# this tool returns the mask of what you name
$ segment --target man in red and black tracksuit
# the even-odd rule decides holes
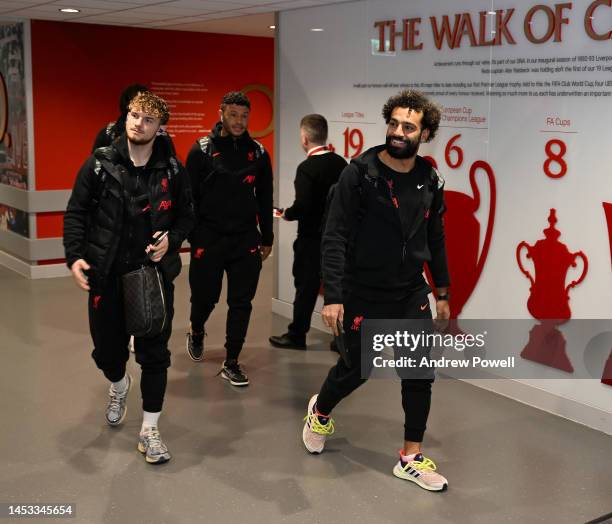
[[[64,217],[64,244],[67,264],[78,286],[89,293],[89,323],[94,346],[92,356],[96,364],[110,382],[106,421],[111,426],[119,426],[126,417],[128,393],[132,385],[132,378],[126,370],[129,336],[126,330],[122,284],[122,276],[141,267],[147,257],[160,269],[165,293],[166,322],[160,334],[149,337],[134,337],[135,358],[142,370],[140,385],[142,397],[143,419],[138,447],[147,462],[156,464],[168,461],[171,456],[158,431],[158,423],[162,409],[167,382],[167,369],[170,365],[169,337],[172,329],[174,281],[182,268],[178,250],[195,223],[187,173],[163,137],[157,136],[161,123],[168,120],[169,114],[166,102],[151,92],[137,94],[129,104],[124,133],[108,146],[96,149],[79,171]],[[152,237],[168,232],[162,241],[153,245]]]
[[[361,336],[361,322],[365,319],[432,319],[428,296],[431,291],[423,276],[424,262],[428,263],[437,291],[436,313],[439,319],[448,319],[450,315],[447,290],[449,281],[442,214],[444,210],[443,179],[427,161],[417,155],[420,143],[431,140],[439,127],[440,109],[418,91],[403,91],[389,99],[383,108],[383,115],[387,124],[386,144],[370,149],[354,160],[342,173],[333,195],[322,240],[322,267],[324,290],[323,321],[339,336],[337,321],[343,326],[345,344],[349,359],[340,358],[330,371],[318,394],[310,399],[302,435],[305,446],[310,453],[323,452],[326,437],[334,432],[334,425],[330,414],[339,402],[366,381],[368,374],[361,369],[362,357]],[[448,484],[431,460],[423,456],[421,448],[430,408],[432,379],[403,378],[401,382],[402,405],[404,412],[404,444],[393,474],[431,491],[444,491]]]
[[[209,136],[198,139],[189,153],[186,164],[190,177],[194,200],[197,224],[191,236],[191,259],[189,276],[191,291],[191,332],[187,334],[187,352],[194,362],[202,360],[205,323],[219,299],[224,271],[227,275],[227,294],[228,312],[226,334],[226,358],[219,374],[234,386],[246,386],[250,381],[237,362],[245,340],[262,263],[270,254],[273,242],[272,221],[273,176],[270,158],[262,145],[250,137],[247,130],[251,101],[241,92],[231,92],[224,95],[219,112],[220,119]]]

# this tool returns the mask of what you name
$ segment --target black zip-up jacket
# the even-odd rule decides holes
[[[262,245],[271,246],[273,242],[273,176],[270,157],[261,144],[251,138],[247,132],[237,138],[230,136],[221,136],[222,125],[219,121],[209,136],[198,139],[188,154],[186,166],[190,179],[193,193],[197,224],[193,234],[196,238],[204,231],[212,231],[217,234],[234,234],[245,233],[256,230],[258,224],[262,237]]]
[[[77,259],[84,259],[91,267],[88,275],[91,289],[98,289],[104,286],[116,256],[124,224],[125,208],[128,204],[123,179],[129,175],[127,168],[130,162],[127,143],[127,138],[124,134],[110,146],[97,149],[82,166],[77,176],[64,218],[64,245],[67,264],[69,268]],[[146,167],[148,199],[151,206],[150,214],[152,231],[169,231],[169,249],[158,265],[170,282],[179,274],[181,267],[179,252],[182,243],[194,225],[194,215],[187,173],[179,161],[170,154],[166,139],[157,136],[154,145],[154,152]]]
[[[286,209],[284,215],[288,221],[298,220],[298,236],[320,237],[322,233],[321,229],[323,216],[329,188],[338,181],[339,175],[348,163],[342,157],[333,152],[310,156],[298,165],[294,184],[295,188],[295,200],[292,206]]]
[[[343,170],[333,195],[322,240],[322,267],[325,304],[343,303],[343,290],[347,290],[359,296],[376,301],[389,301],[402,300],[413,291],[426,285],[422,276],[424,262],[428,263],[436,287],[449,287],[449,281],[442,214],[444,213],[443,180],[428,162],[417,156],[415,168],[405,176],[414,177],[415,184],[423,184],[421,210],[407,232],[401,224],[400,211],[392,200],[393,196],[384,176],[377,168],[376,156],[386,146],[382,145],[370,149],[354,160]]]

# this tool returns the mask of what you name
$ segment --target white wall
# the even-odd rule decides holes
[[[572,252],[583,251],[590,260],[586,281],[570,291],[572,318],[612,319],[612,278],[609,237],[601,202],[612,202],[610,123],[612,117],[612,85],[604,85],[612,76],[612,60],[582,61],[577,56],[612,56],[612,40],[596,41],[588,37],[583,19],[590,1],[573,2],[573,8],[563,13],[568,22],[561,26],[562,42],[530,43],[525,34],[524,21],[528,10],[538,3],[554,7],[552,0],[526,3],[470,0],[461,3],[439,0],[386,0],[356,2],[284,12],[279,17],[278,93],[280,110],[277,155],[279,205],[286,206],[292,202],[294,169],[304,156],[299,146],[298,124],[304,114],[315,112],[325,115],[330,123],[330,140],[341,155],[344,151],[344,128],[360,128],[367,148],[384,141],[385,126],[381,116],[382,105],[399,87],[358,88],[356,84],[386,84],[482,82],[520,82],[521,88],[500,88],[507,91],[554,91],[557,96],[475,96],[457,95],[431,96],[444,107],[464,107],[487,120],[481,123],[442,122],[445,126],[480,127],[484,129],[442,127],[436,140],[421,151],[434,157],[446,181],[446,189],[473,195],[468,180],[469,167],[477,160],[487,161],[494,170],[497,188],[497,209],[491,246],[482,275],[461,316],[465,318],[531,318],[526,306],[530,284],[518,269],[515,254],[516,246],[523,240],[532,245],[542,237],[550,208],[556,208],[561,239]],[[571,380],[558,371],[559,380],[523,381],[514,397],[612,433],[612,388],[594,380]],[[470,13],[478,39],[479,11],[516,8],[507,27],[517,44],[474,48],[464,36],[460,49],[435,48],[430,17],[449,15],[452,24],[455,13]],[[436,64],[466,61],[532,59],[570,57],[572,61],[540,65],[544,67],[593,67],[594,71],[578,71],[487,74],[481,71],[485,66],[442,66]],[[395,20],[400,31],[402,18],[421,17],[419,41],[424,49],[403,52],[398,38],[395,53],[378,54],[378,32],[373,23],[382,20]],[[278,302],[292,303],[294,290],[291,276],[292,246],[296,231],[295,224],[279,223]],[[565,141],[568,174],[556,180],[544,175],[545,145],[551,138]],[[465,153],[462,167],[452,170],[445,161],[444,151],[451,136],[462,133],[457,143]],[[603,5],[593,12],[592,25],[599,34],[612,29],[612,8]],[[523,82],[577,81],[604,82],[603,87],[522,87]],[[483,201],[477,215],[484,232],[489,203],[486,179],[481,172],[477,178]],[[546,33],[546,17],[540,12],[533,17],[531,27],[536,36]],[[561,90],[604,91],[606,96],[562,97]],[[496,388],[493,380],[486,387],[514,396],[506,384]],[[570,121],[569,125],[549,125],[547,117]],[[570,359],[581,360],[576,348],[569,348]],[[537,67],[507,63],[496,67]],[[466,91],[458,87],[442,88],[437,91]],[[580,272],[580,265],[569,273],[568,280]],[[486,37],[491,38],[491,24],[486,25]]]

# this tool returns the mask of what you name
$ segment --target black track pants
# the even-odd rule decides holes
[[[341,357],[331,369],[319,393],[317,404],[318,411],[323,414],[329,414],[342,399],[367,381],[361,377],[361,339],[360,324],[363,319],[421,319],[432,318],[427,295],[429,288],[425,288],[423,292],[416,292],[403,302],[376,303],[346,294],[344,306],[344,320],[345,342],[352,365],[349,369]],[[431,403],[431,387],[434,380],[416,379],[403,379],[401,383],[402,404],[405,416],[404,433],[404,441],[422,442]]]
[[[255,296],[262,264],[258,234],[249,234],[218,236],[212,239],[194,239],[192,244],[189,277],[191,292],[191,325],[194,332],[204,331],[204,325],[219,300],[222,286],[223,274],[227,273],[227,295],[228,313],[226,325],[226,341],[227,359],[237,359],[242,349],[247,332],[252,308],[251,302]]]
[[[125,330],[125,326],[121,280],[121,276],[110,276],[104,290],[90,292],[88,301],[90,330],[94,345],[92,356],[98,367],[109,381],[116,382],[124,377],[129,356],[128,344],[130,337]],[[168,343],[172,329],[174,284],[165,282],[164,286],[168,318],[164,331],[155,337],[147,338],[134,337],[135,360],[141,367],[141,390],[143,411],[158,412],[162,410],[167,381],[167,369],[170,365],[170,353]]]

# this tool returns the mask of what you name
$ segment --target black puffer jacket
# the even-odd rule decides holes
[[[78,173],[64,218],[64,245],[68,267],[82,257],[91,267],[88,277],[92,289],[103,286],[115,259],[123,225],[126,198],[122,180],[128,175],[126,166],[130,163],[126,136],[124,135],[110,146],[97,149],[88,159]],[[146,169],[149,201],[151,205],[152,231],[169,231],[169,248],[159,265],[166,278],[171,281],[179,274],[181,266],[179,251],[181,244],[193,227],[194,223],[193,206],[187,173],[181,164],[171,155],[166,141],[159,136],[155,141],[153,154]]]
[[[190,178],[197,220],[197,225],[194,231],[194,238],[200,238],[209,232],[225,235],[247,233],[256,229],[259,224],[263,245],[271,246],[273,242],[273,174],[269,155],[260,143],[252,139],[247,132],[237,138],[230,136],[221,136],[222,124],[218,123],[209,136],[200,138],[192,148],[187,158],[186,165]]]

